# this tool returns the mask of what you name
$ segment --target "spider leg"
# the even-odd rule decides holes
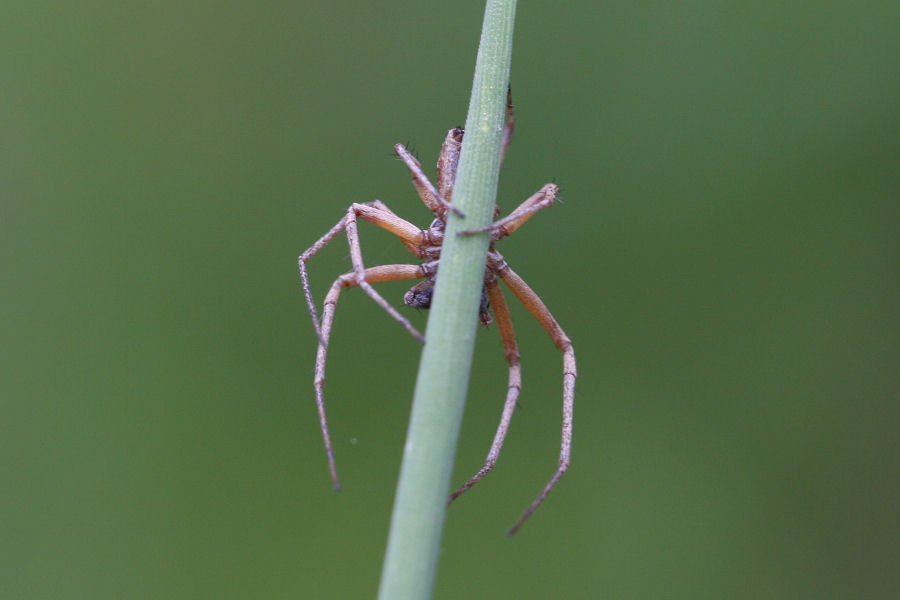
[[[444,198],[426,176],[418,160],[401,144],[395,144],[394,149],[399,158],[406,164],[411,173],[414,186],[423,202],[440,221],[446,221],[446,213],[448,209],[461,217],[466,216],[463,212]]]
[[[463,128],[457,127],[448,131],[437,164],[437,185],[439,193],[448,201],[452,199],[452,194],[457,172],[458,165],[464,134]],[[500,165],[502,166],[508,147],[512,139],[515,126],[511,93],[511,88],[508,88],[507,101],[507,113],[501,146]]]
[[[488,267],[500,277],[513,293],[544,328],[559,349],[563,354],[563,395],[561,445],[558,468],[537,497],[508,532],[512,536],[540,505],[569,467],[571,450],[575,384],[577,374],[574,350],[570,340],[540,298],[507,264],[501,255],[495,251],[490,251],[488,257]]]
[[[509,374],[507,394],[499,424],[483,467],[461,487],[451,495],[448,503],[454,500],[470,488],[494,468],[509,428],[510,423],[521,388],[521,374],[520,357],[511,317],[502,291],[495,276],[491,274],[485,285],[500,333],[507,361],[509,365]]]
[[[298,267],[302,285],[309,311],[313,322],[314,328],[321,341],[321,329],[314,301],[312,296],[306,264],[310,258],[325,246],[328,242],[345,229],[346,225],[346,215],[324,235],[302,254],[298,257]]]
[[[507,116],[501,145],[500,164],[502,166],[508,147],[511,143],[515,128],[515,124],[511,91],[511,86],[508,86],[507,99]]]
[[[464,133],[464,131],[460,126],[449,130],[441,149],[437,164],[437,185],[439,193],[448,201],[452,201],[453,186],[455,181]]]
[[[458,235],[470,235],[480,233],[491,232],[491,240],[496,241],[511,234],[519,228],[537,212],[553,205],[558,195],[558,186],[551,183],[545,185],[537,192],[527,199],[508,215],[484,227],[461,231]]]
[[[340,275],[332,285],[324,301],[319,343],[316,355],[314,384],[319,420],[327,455],[331,477],[335,491],[340,489],[324,404],[324,389],[327,351],[337,303],[342,289],[359,285],[360,279],[356,271]],[[408,280],[425,277],[437,267],[433,262],[423,265],[399,264],[377,266],[366,269],[363,274],[363,281],[375,282]]]
[[[443,240],[435,238],[433,230],[419,230],[418,235],[411,235],[414,231],[408,231],[398,236],[406,248],[415,256],[419,258],[426,258],[427,254],[423,249],[423,244],[432,246],[441,244]],[[382,210],[397,219],[404,222],[414,230],[416,227],[412,224],[396,215],[389,207],[380,201],[376,200],[369,203],[371,205]]]
[[[308,308],[317,334],[321,340],[321,331],[318,317],[311,291],[306,263],[338,234],[348,229],[349,220],[353,220],[353,228],[357,249],[359,245],[358,236],[355,224],[356,216],[361,217],[396,235],[414,255],[422,257],[417,248],[429,242],[427,234],[411,223],[399,217],[380,201],[375,201],[370,203],[360,204],[354,203],[349,207],[346,215],[298,258],[298,268]],[[401,317],[400,322],[406,326],[409,322]],[[358,270],[354,261],[354,271]],[[353,246],[351,241],[351,255]],[[350,235],[348,230],[348,240]]]
[[[357,227],[357,214],[365,217],[366,209],[374,209],[370,206],[354,204],[348,212],[346,218],[346,232],[350,250],[351,260],[357,279],[357,285],[371,298],[406,329],[415,339],[424,344],[424,336],[413,326],[411,322],[402,315],[375,290],[366,279],[366,270],[363,264],[362,255]],[[386,223],[393,220],[382,215],[379,224],[387,229]],[[398,221],[406,222],[392,215]],[[420,235],[424,235],[420,230],[416,229]]]

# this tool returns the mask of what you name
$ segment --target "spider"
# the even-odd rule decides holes
[[[319,339],[315,365],[314,386],[319,419],[334,489],[340,489],[325,411],[323,390],[325,378],[326,356],[337,302],[343,288],[358,286],[416,339],[424,344],[423,335],[371,286],[376,282],[424,279],[406,293],[403,300],[408,307],[429,308],[439,266],[442,244],[449,212],[461,213],[451,203],[454,184],[464,133],[460,126],[448,131],[437,162],[437,186],[433,185],[423,171],[420,162],[401,144],[394,145],[394,151],[410,170],[414,187],[422,201],[435,217],[429,227],[423,230],[398,216],[380,201],[352,204],[342,219],[298,258],[298,264],[302,285],[314,327]],[[507,394],[500,421],[483,467],[449,497],[448,503],[460,496],[493,469],[499,456],[521,388],[520,357],[510,312],[497,279],[502,281],[544,328],[563,355],[563,409],[561,447],[557,469],[535,500],[530,504],[508,534],[514,534],[538,507],[568,468],[570,459],[576,368],[574,352],[571,342],[540,298],[509,266],[494,246],[497,241],[513,233],[537,212],[552,205],[557,198],[558,187],[552,183],[545,185],[508,215],[483,228],[462,231],[461,235],[490,234],[491,240],[487,258],[479,317],[482,324],[491,325],[491,309],[496,320],[509,369]],[[326,296],[320,322],[311,292],[306,263],[341,232],[346,232],[353,269],[335,280]],[[357,225],[359,218],[368,221],[394,234],[422,264],[396,264],[364,267]],[[506,124],[502,140],[501,165],[514,131],[514,120],[511,96],[508,95]],[[495,207],[495,219],[500,211]]]

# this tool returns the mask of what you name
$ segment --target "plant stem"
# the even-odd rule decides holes
[[[423,600],[430,598],[434,583],[453,464],[468,383],[477,326],[489,234],[458,236],[459,231],[488,225],[492,220],[499,174],[500,152],[510,68],[516,0],[487,0],[460,160],[452,200],[467,216],[463,219],[448,212],[449,218],[414,396],[412,412],[394,506],[379,595],[380,600]]]

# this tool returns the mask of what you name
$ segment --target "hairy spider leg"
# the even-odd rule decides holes
[[[441,149],[437,163],[437,187],[440,194],[449,201],[452,201],[452,196],[464,134],[464,131],[460,126],[449,130]]]
[[[491,232],[491,240],[494,242],[513,233],[538,212],[553,205],[558,195],[558,186],[549,182],[522,203],[508,215],[484,227],[461,231],[458,235],[471,235],[479,233]]]
[[[441,195],[422,170],[420,162],[401,144],[395,144],[394,149],[396,154],[407,166],[411,172],[413,184],[423,202],[436,217],[443,222],[446,222],[446,213],[448,209],[463,218],[465,214]]]
[[[299,272],[304,293],[312,321],[317,335],[321,342],[321,330],[317,312],[310,287],[306,264],[310,259],[314,255],[325,246],[328,242],[345,229],[346,223],[346,215],[324,235],[302,254],[298,257],[298,264]]]
[[[442,147],[437,163],[437,187],[440,194],[449,202],[452,198],[453,188],[455,182],[464,135],[464,128],[457,127],[449,130]],[[508,90],[507,99],[507,116],[501,146],[500,165],[502,166],[508,147],[512,139],[515,126],[511,93]]]
[[[314,300],[312,296],[306,264],[309,260],[339,233],[346,231],[351,254],[351,261],[358,276],[364,272],[357,228],[357,217],[360,217],[396,235],[415,256],[422,257],[417,249],[428,242],[427,234],[411,223],[399,217],[391,211],[380,200],[363,204],[355,203],[350,206],[342,219],[299,257],[298,264],[302,285],[315,330],[321,342],[322,335]],[[380,306],[399,322],[420,342],[424,341],[423,337],[408,320],[395,309],[362,278],[360,287]]]
[[[421,163],[401,144],[395,144],[394,150],[411,172],[414,186],[423,202],[435,216],[443,222],[446,222],[446,210],[450,207],[458,216],[464,216],[452,203],[452,197],[465,130],[461,127],[456,127],[449,130],[442,145],[437,164],[437,189],[430,181],[421,168]],[[501,146],[500,165],[502,166],[508,147],[511,142],[515,126],[511,91],[507,92],[507,113]]]
[[[340,275],[332,285],[324,301],[320,340],[318,346],[315,367],[314,384],[319,420],[327,455],[330,473],[335,491],[340,488],[325,410],[324,393],[325,374],[327,351],[337,303],[342,289],[359,285],[360,277],[355,271]],[[365,269],[363,276],[365,281],[374,282],[397,281],[424,278],[437,269],[436,260],[422,265],[398,264],[377,266]]]
[[[514,410],[521,390],[521,372],[520,357],[511,316],[505,298],[494,274],[490,273],[484,283],[501,337],[507,362],[509,366],[508,389],[500,421],[483,467],[470,479],[450,496],[448,504],[470,488],[494,468],[506,437]]]
[[[507,95],[507,117],[501,144],[500,165],[502,166],[508,147],[512,140],[515,128],[515,124],[511,91],[511,86],[508,86]]]
[[[346,229],[352,264],[357,275],[358,285],[380,306],[407,329],[413,337],[423,344],[425,340],[423,335],[413,326],[411,322],[402,315],[375,290],[365,279],[365,271],[357,228],[356,210],[348,211]],[[413,226],[420,235],[421,230]],[[382,214],[382,219],[386,218]]]
[[[500,253],[491,250],[488,256],[488,267],[500,278],[547,332],[557,347],[563,354],[563,393],[561,446],[557,470],[537,497],[508,532],[508,536],[515,534],[518,530],[544,500],[550,491],[567,470],[569,466],[571,450],[575,384],[577,374],[574,350],[570,340],[541,299],[507,264]]]

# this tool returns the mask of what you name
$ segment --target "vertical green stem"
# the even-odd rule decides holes
[[[430,597],[434,583],[452,470],[471,367],[489,235],[458,236],[457,231],[489,225],[493,216],[499,171],[501,141],[505,120],[506,95],[509,79],[516,0],[487,0],[465,132],[452,202],[467,215],[464,219],[451,214],[444,242],[434,296],[427,325],[426,339],[417,379],[411,417],[396,496],[379,594],[379,600],[424,600]]]

